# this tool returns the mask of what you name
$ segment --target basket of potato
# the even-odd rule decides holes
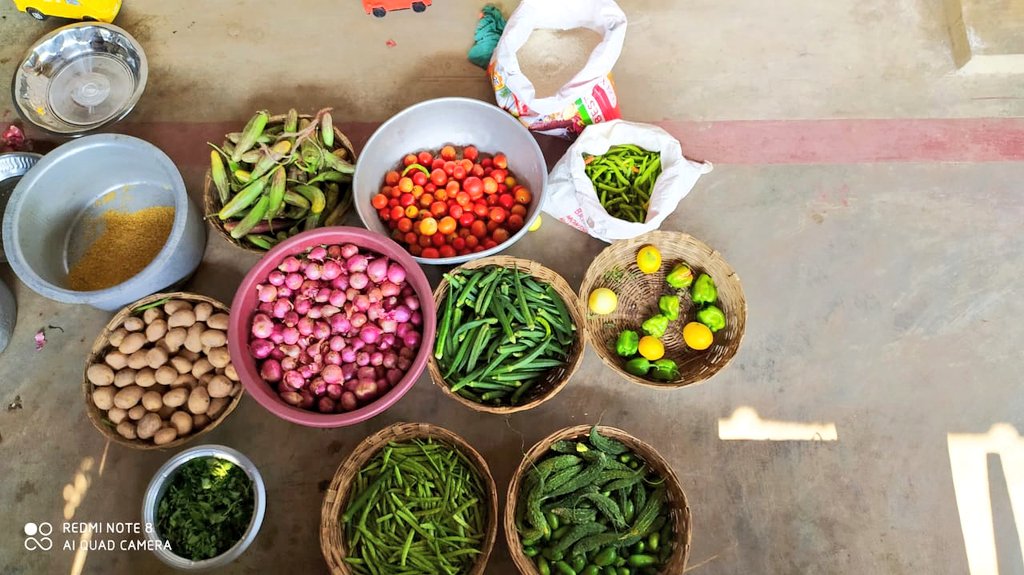
[[[135,449],[163,449],[176,447],[213,429],[231,413],[240,401],[243,391],[227,349],[228,308],[219,301],[197,294],[178,292],[150,295],[123,309],[110,321],[94,343],[86,365],[83,385],[89,419],[97,429],[112,441]]]

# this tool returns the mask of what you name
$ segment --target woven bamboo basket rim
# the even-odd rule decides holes
[[[218,233],[228,242],[247,251],[259,254],[266,254],[266,250],[238,239],[233,238],[225,228],[223,221],[216,215],[222,207],[220,200],[213,188],[210,170],[206,169],[203,191],[205,218]],[[353,164],[357,159],[355,149],[351,141],[338,127],[334,126],[335,139],[351,154]],[[341,215],[347,214],[351,208],[353,200],[352,185],[350,181],[346,186],[349,192],[341,202]],[[272,115],[267,122],[268,126],[285,122],[286,115]],[[299,119],[313,119],[314,115],[300,114]]]
[[[460,436],[442,427],[425,423],[396,423],[378,432],[359,443],[337,469],[325,495],[321,510],[320,536],[321,550],[332,575],[351,575],[352,571],[344,560],[346,553],[346,545],[340,522],[343,506],[347,502],[353,481],[360,469],[381,449],[393,441],[405,441],[418,438],[433,438],[457,449],[471,462],[486,489],[488,515],[486,531],[482,549],[473,568],[464,575],[483,575],[497,537],[498,521],[498,491],[488,465],[482,455]]]
[[[236,409],[244,394],[244,388],[235,395],[219,416],[202,429],[163,445],[156,445],[149,441],[138,439],[126,439],[105,421],[105,413],[92,402],[92,393],[95,387],[85,375],[90,365],[102,362],[102,358],[110,348],[109,337],[137,308],[164,299],[179,299],[199,303],[208,303],[221,312],[230,313],[230,308],[216,299],[200,294],[189,292],[166,292],[147,296],[123,308],[114,315],[94,341],[83,370],[83,382],[82,386],[87,416],[95,428],[110,441],[129,448],[140,450],[165,450],[177,448],[210,432],[217,427]]]
[[[654,231],[629,240],[615,242],[598,254],[589,267],[581,284],[578,297],[582,309],[587,310],[585,324],[588,340],[604,363],[632,383],[660,390],[670,390],[700,383],[714,376],[731,363],[740,346],[745,330],[747,306],[739,276],[718,251],[690,235],[679,232]],[[674,264],[686,261],[696,277],[699,273],[709,273],[718,288],[718,306],[726,316],[726,328],[714,334],[714,344],[708,349],[697,353],[687,349],[681,337],[682,325],[694,319],[695,311],[687,289],[679,293],[682,302],[680,319],[671,323],[665,338],[666,358],[675,359],[680,371],[680,378],[669,382],[654,381],[628,373],[624,368],[625,360],[614,352],[614,339],[622,329],[631,329],[643,335],[639,325],[648,317],[656,313],[658,297],[672,290],[664,282],[664,277]],[[619,308],[609,316],[599,316],[589,313],[588,300],[590,292],[596,287],[613,287],[619,297]],[[636,267],[636,252],[647,244],[657,246],[663,257],[661,269],[655,274],[644,274]],[[622,270],[622,278],[607,281],[606,274],[615,269]],[[648,293],[647,278],[661,286],[655,293]]]
[[[577,297],[565,279],[558,273],[535,261],[511,256],[497,255],[470,261],[454,269],[450,273],[457,273],[461,270],[469,270],[492,266],[498,266],[511,269],[515,268],[529,273],[533,277],[550,285],[562,299],[576,328],[576,336],[564,367],[551,369],[547,374],[545,381],[535,384],[535,388],[526,394],[529,400],[516,406],[499,406],[487,405],[475,402],[451,391],[442,374],[438,361],[433,354],[429,354],[428,369],[431,379],[447,396],[476,411],[487,413],[505,415],[533,409],[556,396],[568,383],[581,365],[585,348],[584,318],[578,303]],[[449,282],[443,278],[433,293],[435,308],[440,310],[449,288]]]
[[[690,550],[692,537],[692,518],[686,497],[676,474],[666,460],[649,444],[618,428],[598,425],[597,429],[603,436],[621,441],[665,480],[666,495],[672,509],[671,516],[676,536],[673,552],[660,573],[667,575],[678,575],[684,572]],[[558,430],[535,444],[525,455],[513,475],[508,488],[503,523],[507,544],[514,564],[522,575],[540,575],[534,561],[523,553],[521,541],[515,523],[520,488],[526,474],[539,460],[550,452],[550,448],[556,441],[577,439],[589,435],[592,425],[581,425]]]

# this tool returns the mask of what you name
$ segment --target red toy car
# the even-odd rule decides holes
[[[363,0],[363,5],[367,14],[372,14],[377,17],[384,17],[388,11],[407,9],[411,9],[417,13],[425,11],[427,6],[432,5],[432,0]]]

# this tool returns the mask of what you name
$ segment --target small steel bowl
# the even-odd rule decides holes
[[[62,27],[42,37],[28,50],[12,81],[12,98],[20,115],[28,122],[53,135],[72,137],[96,130],[120,120],[132,110],[144,91],[148,73],[147,59],[141,46],[130,34],[115,25],[93,22],[83,22]]]
[[[146,491],[142,509],[143,523],[154,528],[148,530],[147,539],[154,542],[164,541],[156,529],[156,520],[158,506],[172,479],[180,466],[195,458],[214,457],[232,462],[243,469],[252,482],[255,500],[253,514],[249,527],[237,543],[221,555],[201,561],[193,561],[177,555],[160,547],[154,547],[153,553],[164,563],[176,569],[190,571],[202,571],[226,566],[240,556],[251,544],[255,539],[263,522],[266,508],[266,489],[262,476],[252,461],[239,452],[229,447],[218,445],[202,445],[182,451],[170,459],[156,472]]]
[[[0,220],[5,211],[10,196],[19,181],[41,158],[40,154],[24,152],[11,152],[0,154]],[[0,236],[0,263],[8,261],[3,249],[3,240]]]

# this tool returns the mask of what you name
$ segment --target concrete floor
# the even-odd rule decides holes
[[[735,163],[718,162],[663,227],[692,233],[723,253],[741,276],[750,310],[746,338],[733,365],[703,386],[662,394],[626,384],[588,351],[583,367],[558,398],[531,412],[505,418],[475,414],[441,395],[426,376],[388,413],[354,428],[319,431],[284,423],[249,399],[207,440],[234,446],[254,459],[266,478],[270,501],[263,530],[251,549],[223,573],[325,573],[317,540],[322,490],[343,458],[363,437],[395,421],[432,421],[463,435],[486,456],[502,491],[525,449],[559,427],[598,421],[623,428],[655,445],[679,473],[693,509],[694,531],[689,571],[700,574],[1024,574],[1018,522],[1024,486],[1024,400],[1019,392],[1023,304],[1015,285],[1023,265],[1024,163],[981,159],[1024,159],[1024,130],[1010,118],[1024,116],[1019,76],[973,76],[956,73],[939,4],[920,0],[798,0],[790,3],[623,0],[631,28],[616,74],[623,109],[629,118],[690,127],[705,122],[712,134],[729,134],[738,120],[771,121],[776,134]],[[147,137],[175,158],[196,200],[201,195],[202,145],[259,107],[312,109],[329,104],[361,143],[376,123],[415,101],[447,94],[489,99],[487,81],[463,58],[479,4],[441,0],[424,15],[394,14],[380,21],[363,15],[356,1],[267,2],[224,0],[211,15],[208,1],[128,1],[118,22],[144,42],[150,62],[150,85],[136,112],[119,129]],[[78,555],[59,547],[78,535],[55,533],[56,550],[26,551],[22,531],[25,522],[138,521],[143,489],[169,453],[141,453],[107,445],[84,416],[80,386],[83,357],[110,314],[52,303],[31,293],[3,266],[0,275],[16,293],[20,308],[16,332],[0,366],[0,574],[168,573],[149,553],[96,551]],[[793,120],[838,121],[859,145],[884,149],[889,135],[856,138],[860,120],[874,117],[921,121],[986,118],[979,130],[1003,125],[1002,139],[964,147],[927,137],[883,157],[887,162],[853,163],[842,141],[785,139]],[[561,272],[575,288],[602,244],[549,220],[508,252],[537,260]],[[746,406],[766,421],[834,424],[838,441],[721,441],[718,423]],[[227,301],[255,259],[212,235],[205,260],[189,289]],[[24,47],[54,23],[37,24],[0,3],[0,77],[11,74]],[[828,163],[796,163],[797,151],[772,149],[780,142],[830,150]],[[515,570],[499,542],[487,573],[510,574]],[[705,160],[733,157],[720,140],[702,148]],[[34,352],[34,332],[50,325],[47,348]],[[14,119],[7,92],[0,90],[0,119]],[[705,131],[677,131],[685,149]],[[953,163],[907,160],[950,157],[934,151],[951,148]],[[544,142],[554,161],[561,144]]]

